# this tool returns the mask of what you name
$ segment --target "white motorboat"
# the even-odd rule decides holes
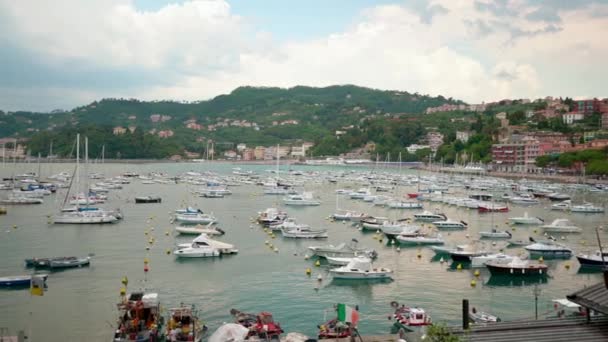
[[[213,215],[200,213],[185,213],[181,214],[175,214],[175,220],[181,222],[189,224],[207,224],[217,222],[217,219]]]
[[[373,200],[373,205],[376,206],[385,206],[388,202],[392,200],[392,198],[388,196],[382,195],[376,195],[374,199]]]
[[[210,223],[206,225],[184,226],[175,226],[175,230],[178,234],[187,235],[195,235],[206,234],[210,236],[215,236],[224,235],[225,233],[223,230],[215,226],[214,223]]]
[[[180,214],[195,213],[201,213],[202,215],[203,211],[201,209],[190,207],[186,207],[188,208],[184,208],[176,209],[175,212],[176,214]]]
[[[387,207],[391,209],[421,209],[423,208],[423,204],[421,202],[417,201],[404,201],[398,200],[396,201],[390,201],[386,203]]]
[[[547,198],[552,201],[563,201],[570,200],[571,197],[567,194],[559,193],[549,193],[551,194],[547,194],[546,197]]]
[[[63,212],[53,217],[53,223],[58,224],[94,224],[113,223],[119,220],[118,218],[108,212],[101,210],[85,210],[81,211],[71,211]]]
[[[372,194],[369,188],[361,188],[348,194],[351,199],[363,199],[364,197]]]
[[[236,249],[234,245],[216,240],[210,238],[205,234],[201,234],[190,243],[178,244],[178,249],[191,247],[194,244],[199,244],[203,246],[210,246],[217,250],[221,254],[233,254],[238,253],[238,249]]]
[[[41,204],[43,203],[43,199],[39,198],[27,197],[13,197],[15,196],[4,199],[0,199],[0,204],[18,205],[35,204]]]
[[[501,253],[492,253],[471,257],[471,267],[485,267],[487,262],[498,263],[504,262],[505,263],[511,262],[513,259],[513,257],[509,255]]]
[[[566,211],[571,209],[571,201],[569,200],[564,200],[551,206],[551,210],[557,210]]]
[[[387,222],[390,220],[386,217],[375,217],[371,216],[360,220],[363,229],[374,230],[378,230],[382,227],[383,223]]]
[[[359,256],[361,257],[326,257],[327,262],[328,260],[329,265],[340,266],[344,266],[351,262],[352,260],[356,258],[360,258],[362,260],[369,260],[371,263],[371,259],[368,258],[364,256]]]
[[[493,314],[481,311],[477,311],[476,308],[473,307],[469,313],[469,320],[476,324],[483,324],[496,323],[501,321],[501,319]]]
[[[360,221],[368,216],[367,214],[353,211],[345,210],[342,210],[338,211],[332,215],[333,219],[339,221],[343,221],[360,222]]]
[[[393,238],[398,235],[409,235],[416,234],[420,231],[421,227],[403,222],[387,222],[389,221],[383,223],[380,229],[388,238]]]
[[[572,205],[570,209],[572,211],[570,212],[585,213],[601,213],[605,212],[603,207],[596,206],[591,203],[582,203],[584,204],[576,205]]]
[[[493,229],[490,231],[480,231],[479,234],[481,238],[496,239],[508,239],[512,237],[511,233],[505,230],[506,231],[498,231],[497,229]]]
[[[216,257],[220,255],[220,252],[216,249],[209,245],[205,242],[194,242],[185,247],[181,246],[173,252],[177,257],[182,258],[193,258],[212,257]]]
[[[431,223],[436,226],[439,229],[466,229],[467,227],[467,223],[463,221],[457,221],[449,219],[448,219],[444,221],[435,221]]]
[[[441,234],[439,234],[432,236],[425,234],[417,234],[413,235],[397,235],[396,238],[400,245],[443,245],[444,241]]]
[[[287,217],[287,213],[276,208],[272,207],[258,213],[257,222],[265,226],[269,226],[271,224],[278,224],[283,222]]]
[[[530,254],[531,257],[538,257],[542,256],[544,258],[570,258],[572,254],[572,249],[551,240],[547,241],[535,242],[524,247]]]
[[[265,187],[263,191],[264,195],[287,195],[289,192],[288,188],[284,187],[276,186],[272,186],[270,187]]]
[[[358,240],[354,239],[350,244],[342,243],[335,246],[334,245],[312,246],[308,247],[316,256],[323,257],[345,257],[366,256],[369,258],[373,259],[377,256],[377,252],[373,249],[363,248],[357,247]]]
[[[290,195],[283,199],[285,205],[298,206],[317,206],[322,203],[318,200],[314,199],[313,194],[309,192],[305,192],[302,194],[298,194]]]
[[[447,217],[443,214],[439,213],[435,213],[428,211],[423,211],[422,213],[418,213],[413,215],[415,220],[419,221],[428,222],[434,222],[438,221],[447,220]]]
[[[527,225],[538,225],[544,223],[544,220],[538,217],[534,217],[528,216],[527,212],[526,211],[523,217],[511,217],[508,219],[510,223],[514,224]]]
[[[509,198],[509,201],[514,204],[523,205],[525,206],[534,205],[540,204],[540,201],[533,196],[534,195],[530,194],[525,193],[527,194],[522,194],[518,196],[513,196]]]
[[[282,236],[288,238],[328,238],[327,229],[313,230],[307,225],[297,224],[291,227],[285,227],[281,228]]]
[[[335,279],[358,279],[362,280],[371,279],[391,279],[392,270],[385,268],[374,268],[370,259],[362,257],[357,257],[352,260],[346,265],[341,267],[330,269],[329,272]]]
[[[567,219],[558,219],[554,220],[551,224],[540,226],[545,232],[560,233],[579,233],[583,230],[573,224]]]

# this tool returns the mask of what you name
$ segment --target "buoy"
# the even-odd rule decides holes
[[[396,248],[397,253],[398,252],[400,252],[400,250],[401,250],[399,246]]]
[[[468,239],[470,236],[471,235],[467,234],[464,236]]]
[[[267,240],[265,240],[265,244],[268,245],[269,243],[269,241]]]
[[[121,279],[121,283],[125,286],[129,285],[128,284],[128,279],[126,276]]]
[[[540,256],[538,260],[540,262],[538,263],[543,263],[544,261],[544,260],[543,256]]]
[[[456,268],[458,270],[462,270],[462,264],[459,263]]]
[[[307,268],[305,272],[307,276],[310,276],[312,272],[313,271],[309,268]]]
[[[318,267],[320,266],[320,261],[318,260],[316,260],[314,264],[317,268]]]
[[[420,259],[422,255],[421,256],[421,252],[417,252],[417,258],[419,258]]]
[[[144,248],[148,251],[151,249],[149,248],[151,247],[147,246]]]
[[[271,234],[271,238],[274,239],[277,237],[273,234]]]
[[[307,254],[305,254],[304,259],[307,260],[311,257]]]
[[[146,256],[144,259],[144,263],[146,266],[149,262],[149,260]]]
[[[375,235],[371,238],[376,239],[378,239],[378,237],[379,236]]]
[[[497,241],[493,241],[492,244],[494,246],[496,246],[497,243],[495,242]]]
[[[153,231],[156,229],[153,227],[151,227],[150,230]]]
[[[476,285],[476,280],[474,279],[472,279],[470,283],[471,288],[472,287],[475,287]]]
[[[320,283],[322,280],[323,279],[321,274],[318,274],[317,279]]]
[[[563,236],[561,236],[561,240],[565,240],[565,237]]]
[[[381,243],[383,242],[383,241],[382,237],[381,237],[377,240]]]
[[[154,239],[152,238],[150,238],[148,242],[151,246],[154,242]]]
[[[120,294],[121,296],[125,296],[126,294],[126,289],[125,287],[121,287],[120,290]]]
[[[516,230],[516,227],[513,227],[511,228],[513,232],[514,231]]]
[[[533,229],[533,231],[536,235],[538,231],[537,230],[537,229]]]
[[[279,250],[276,246],[274,249],[275,254],[276,252],[277,254]]]
[[[581,243],[582,245],[586,245],[586,241],[584,240],[582,240]]]
[[[167,255],[171,254],[171,250],[169,249],[167,249],[166,252]]]
[[[146,272],[146,274],[149,270],[148,266],[145,266],[144,268],[144,272]]]
[[[440,262],[442,265],[445,261],[443,257],[441,257],[439,261],[440,261]]]
[[[475,270],[474,275],[475,277],[479,277],[480,275],[480,271],[479,270]]]
[[[148,236],[146,235],[148,235],[148,231],[146,231],[148,230],[144,231],[144,235]]]
[[[567,270],[570,269],[570,263],[568,262],[564,265]]]

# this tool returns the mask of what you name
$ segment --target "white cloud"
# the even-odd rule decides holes
[[[597,96],[607,72],[602,66],[608,54],[608,47],[601,38],[608,32],[608,19],[594,14],[607,10],[604,6],[558,11],[562,20],[555,24],[528,20],[526,16],[540,8],[519,0],[507,2],[508,17],[500,16],[500,11],[481,10],[469,0],[434,0],[426,7],[439,6],[445,10],[435,11],[431,21],[407,6],[387,5],[364,9],[353,25],[321,38],[278,43],[262,28],[254,28],[247,20],[232,13],[229,4],[223,0],[193,1],[177,5],[169,5],[152,12],[138,11],[130,0],[89,1],[69,0],[48,2],[0,0],[0,20],[11,26],[11,31],[0,30],[0,41],[8,39],[42,58],[50,66],[67,68],[73,60],[93,68],[141,68],[150,73],[168,75],[164,83],[153,82],[133,87],[95,92],[94,85],[84,84],[75,97],[67,90],[65,96],[73,99],[72,105],[82,104],[82,94],[90,94],[92,101],[102,95],[154,99],[199,100],[227,92],[240,85],[276,86],[350,84],[450,96],[470,102],[490,101],[503,98],[532,97],[547,95],[569,95],[583,92]],[[573,74],[586,68],[598,69],[591,79],[573,80],[565,77],[558,83],[560,73]]]

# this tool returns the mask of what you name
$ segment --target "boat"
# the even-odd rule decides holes
[[[332,213],[332,218],[337,221],[343,221],[360,222],[360,221],[369,216],[366,214],[353,211],[345,210],[340,210],[333,214]]]
[[[367,196],[372,195],[370,189],[366,188],[361,188],[356,191],[354,191],[348,194],[351,199],[362,199]]]
[[[479,234],[481,238],[496,239],[508,239],[512,237],[512,235],[509,231],[503,230],[505,231],[498,231],[497,229],[493,229],[490,231],[480,231]]]
[[[41,277],[45,282],[49,274],[36,274],[34,275],[28,275],[12,276],[0,277],[0,287],[21,287],[30,286],[33,277]]]
[[[119,312],[118,321],[117,323],[118,327],[114,333],[113,342],[125,342],[129,341],[146,342],[151,342],[164,340],[162,325],[163,320],[161,314],[160,304],[157,293],[134,292],[123,297],[122,301],[117,305]]]
[[[507,206],[499,204],[493,203],[484,203],[480,202],[477,207],[478,211],[478,212],[482,213],[491,212],[507,212],[510,210]]]
[[[558,203],[556,203],[551,206],[551,210],[557,210],[566,211],[571,209],[571,201],[569,200],[565,200]]]
[[[276,208],[271,207],[260,213],[259,211],[257,221],[264,226],[268,226],[274,223],[281,223],[288,217],[287,213]]]
[[[179,226],[175,227],[175,231],[179,234],[186,235],[199,235],[203,233],[210,236],[223,235],[226,233],[218,227],[213,223],[208,223],[207,225],[185,226]]]
[[[507,263],[495,262],[487,262],[486,266],[492,275],[524,276],[546,276],[548,267],[546,264],[534,263],[528,260],[523,260],[517,257],[513,257],[513,260]]]
[[[467,227],[467,223],[463,221],[456,221],[449,219],[448,219],[444,221],[435,221],[431,223],[436,226],[439,229],[466,229]]]
[[[512,261],[513,257],[509,255],[501,253],[490,253],[476,256],[470,258],[471,262],[471,267],[484,267],[486,263],[490,262],[503,263],[507,263]]]
[[[538,225],[544,223],[544,220],[538,217],[530,217],[526,211],[523,217],[512,217],[508,218],[509,222],[513,224],[528,225]]]
[[[457,246],[456,249],[452,250],[448,252],[452,260],[456,262],[467,262],[465,263],[471,262],[472,258],[490,254],[486,251],[478,251],[470,250],[465,246]]]
[[[365,257],[354,257],[347,265],[330,269],[329,272],[333,277],[335,279],[355,279],[359,280],[374,279],[389,279],[392,272],[392,270],[385,268],[374,268],[370,259]]]
[[[318,340],[331,339],[341,339],[348,338],[355,335],[359,318],[358,307],[353,308],[344,304],[338,304],[331,310],[336,311],[337,317],[326,321],[318,326],[319,330],[318,335]]]
[[[235,309],[231,309],[230,312],[235,318],[235,322],[247,328],[249,331],[245,339],[260,340],[269,340],[276,341],[280,340],[280,334],[284,333],[279,323],[274,321],[272,314],[268,312],[261,312],[256,315],[242,312]]]
[[[540,226],[545,232],[562,233],[581,233],[582,229],[574,225],[567,219],[558,219],[554,220],[551,224]]]
[[[603,252],[602,254],[599,250],[592,254],[580,254],[576,256],[581,266],[591,266],[595,267],[608,265],[608,252]]]
[[[182,214],[176,214],[175,219],[176,221],[188,224],[205,224],[214,223],[218,221],[214,216],[210,214],[192,213],[186,213]]]
[[[351,262],[355,257],[326,257],[326,261],[327,260],[329,265],[340,266],[344,266]],[[359,258],[363,258],[365,257],[361,257]],[[372,260],[368,258],[370,261]]]
[[[5,207],[0,207],[0,215],[6,215],[7,213],[7,208]]]
[[[364,229],[373,230],[379,230],[385,222],[387,222],[390,220],[386,217],[378,217],[370,216],[368,217],[360,220],[362,228]]]
[[[569,248],[561,244],[559,244],[551,240],[545,241],[535,242],[524,247],[528,251],[532,257],[538,257],[542,256],[544,258],[570,258],[572,255],[572,249]]]
[[[574,212],[581,213],[603,213],[605,208],[597,206],[587,202],[579,205],[571,205],[570,209],[574,214]]]
[[[381,225],[380,230],[390,239],[394,239],[397,235],[406,236],[413,236],[419,233],[421,227],[407,223],[403,222],[385,222]]]
[[[396,238],[400,245],[443,245],[444,241],[440,233],[438,235],[432,236],[425,234],[417,234],[413,235],[397,235]]]
[[[210,237],[203,233],[194,239],[193,239],[191,243],[178,244],[177,249],[187,248],[191,247],[195,244],[205,247],[209,246],[216,250],[221,254],[234,254],[238,253],[238,249],[236,249],[234,245],[220,241],[209,238]]]
[[[86,208],[79,208],[74,211],[70,209],[62,210],[60,214],[53,216],[52,222],[56,224],[97,224],[114,223],[119,220],[113,212],[109,212],[104,210],[83,210]]]
[[[540,201],[533,196],[532,194],[526,194],[521,194],[517,196],[513,196],[509,198],[509,201],[514,204],[522,205],[527,206],[540,204]]]
[[[328,238],[327,229],[321,230],[313,230],[309,227],[299,226],[300,227],[288,228],[282,228],[282,236],[288,238]]]
[[[91,257],[87,256],[88,257],[67,257],[53,258],[49,259],[49,264],[48,264],[51,269],[73,268],[80,267],[89,266]]]
[[[377,253],[374,249],[361,248],[357,247],[358,240],[354,239],[348,244],[344,243],[334,246],[335,245],[312,246],[308,247],[316,256],[323,257],[345,257],[366,256],[369,258],[373,259],[377,257]]]
[[[185,247],[184,244],[180,244],[176,250],[175,249],[173,253],[176,257],[181,258],[193,258],[212,257],[216,257],[220,255],[220,252],[216,249],[208,244],[208,242],[204,241],[193,242]]]
[[[139,197],[135,197],[135,203],[140,203],[138,204],[145,203],[161,203],[161,197],[157,196],[137,196]]]
[[[486,312],[480,311],[476,311],[478,310],[474,307],[473,306],[469,312],[469,320],[475,324],[483,324],[496,323],[501,321],[502,320],[498,317],[492,314]]]
[[[545,197],[552,201],[563,201],[570,200],[571,198],[568,194],[560,193],[549,193],[551,194],[547,194]]]
[[[283,199],[285,205],[298,206],[317,206],[321,204],[321,202],[317,200],[314,199],[312,193],[308,192],[304,192],[303,194],[298,194],[290,195]]]
[[[182,304],[178,307],[168,309],[169,314],[168,314],[166,334],[168,341],[183,342],[201,342],[204,334],[208,329],[198,317],[195,310],[194,305],[188,305]]]
[[[417,307],[410,307],[403,305],[399,305],[399,302],[394,301],[390,304],[395,310],[391,317],[390,315],[388,319],[394,319],[394,330],[398,331],[402,329],[406,331],[414,331],[418,328],[430,325],[432,324],[432,320],[430,316],[426,312],[424,309]]]
[[[403,201],[399,200],[397,201],[390,201],[386,204],[388,208],[393,209],[422,209],[424,205],[420,202],[414,201]]]
[[[428,211],[423,211],[422,213],[418,213],[413,215],[415,220],[419,221],[428,222],[434,222],[438,221],[447,220],[447,216],[441,213],[435,213]]]
[[[0,204],[15,205],[22,205],[37,204],[41,204],[44,202],[42,198],[24,197],[11,196],[5,199],[0,199]]]

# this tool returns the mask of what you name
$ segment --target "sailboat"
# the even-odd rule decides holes
[[[339,209],[338,201],[340,193],[336,192],[336,208],[334,214],[332,214],[332,218],[337,221],[345,221],[360,222],[364,218],[368,216],[367,214],[349,210]]]
[[[57,224],[90,224],[113,223],[117,221],[119,215],[114,212],[106,211],[102,209],[94,207],[89,207],[89,196],[87,187],[85,195],[86,200],[85,207],[80,207],[80,201],[77,201],[75,207],[67,208],[62,209],[59,214],[55,215],[53,218],[53,222]],[[80,188],[79,162],[80,158],[80,134],[77,134],[76,147],[76,164],[73,179],[76,178],[76,186],[77,192]],[[88,138],[85,138],[85,167],[88,163]],[[64,206],[69,195],[70,191],[69,189],[64,200]]]

